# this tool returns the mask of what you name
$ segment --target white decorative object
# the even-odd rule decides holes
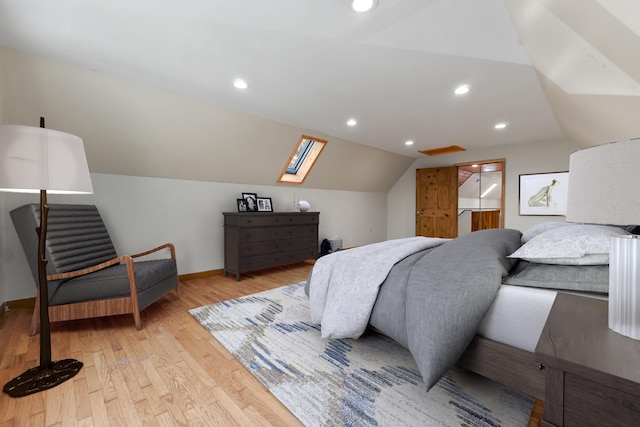
[[[640,236],[611,237],[611,247],[609,273],[609,328],[624,335],[640,341]]]
[[[637,166],[637,161],[640,157],[640,139],[625,141],[601,145],[577,151],[570,156],[570,181],[567,208],[567,221],[586,223],[626,225],[640,225],[640,184],[640,170]],[[640,261],[640,239],[622,236],[610,238],[609,315],[609,328],[616,332],[634,339],[640,340]]]
[[[310,209],[310,205],[307,201],[303,200],[302,200],[298,202],[298,208],[300,212],[306,212]]]

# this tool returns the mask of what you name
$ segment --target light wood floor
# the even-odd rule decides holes
[[[55,388],[17,399],[0,392],[0,426],[169,426],[182,425],[205,426],[300,426],[300,422],[274,397],[188,313],[189,309],[305,280],[311,268],[310,264],[297,264],[286,268],[272,269],[246,275],[239,283],[232,277],[214,276],[182,282],[182,298],[170,294],[142,312],[143,330],[136,331],[132,316],[127,315],[51,324],[52,360],[75,358],[85,365],[77,376]],[[28,336],[32,308],[26,304],[8,303],[9,311],[0,319],[0,386],[28,369],[38,365],[40,338]],[[537,426],[541,415],[541,402],[537,402],[533,409],[529,427]]]

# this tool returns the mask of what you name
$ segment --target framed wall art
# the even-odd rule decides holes
[[[524,174],[519,176],[519,215],[566,215],[569,176],[569,172],[552,172],[554,173]]]

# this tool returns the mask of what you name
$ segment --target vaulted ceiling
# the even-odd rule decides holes
[[[86,0],[0,0],[0,45],[162,87],[223,107],[412,157],[422,156],[417,151],[456,144],[468,148],[564,139],[586,146],[640,135],[637,114],[640,108],[640,2],[625,0],[378,0],[376,8],[364,14],[351,11],[348,0],[119,0],[102,1]],[[230,84],[237,78],[248,80],[249,88],[240,91]],[[459,84],[469,84],[470,92],[462,97],[452,93]],[[493,128],[501,121],[508,125],[500,131]],[[351,118],[357,120],[355,127],[345,124]]]

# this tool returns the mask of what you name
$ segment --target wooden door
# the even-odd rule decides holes
[[[458,170],[457,166],[445,167],[416,169],[416,235],[429,237],[456,238],[458,233],[457,224],[457,204]]]

